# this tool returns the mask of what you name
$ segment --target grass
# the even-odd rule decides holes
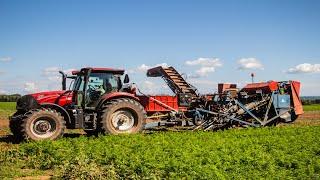
[[[3,110],[15,111],[15,109],[16,103],[14,102],[0,102],[0,109]]]
[[[290,179],[294,178],[303,179],[315,179],[320,178],[320,144],[315,142],[320,142],[320,126],[308,126],[304,127],[297,127],[233,129],[228,131],[210,132],[160,132],[152,134],[145,134],[114,136],[101,136],[97,138],[80,137],[76,138],[65,138],[55,141],[48,141],[24,143],[17,146],[4,147],[0,146],[0,178],[10,178],[22,175],[25,170],[34,175],[44,174],[51,170],[56,178],[71,179],[79,178],[100,179],[107,179],[130,178],[134,179],[149,178],[170,178],[175,179],[179,178],[202,179]]]
[[[304,105],[303,107],[304,111],[320,111],[320,104],[315,104],[311,105]]]
[[[16,104],[15,102],[0,102],[0,119],[7,119],[8,117],[9,116],[15,112],[15,108]]]

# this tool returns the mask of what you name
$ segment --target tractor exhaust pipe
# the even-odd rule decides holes
[[[66,90],[66,82],[67,76],[63,71],[59,71],[59,72],[62,76],[62,90]]]

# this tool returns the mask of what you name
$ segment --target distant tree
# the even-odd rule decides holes
[[[303,99],[301,100],[303,105],[309,105],[316,104],[320,104],[320,99],[316,99],[314,98],[312,99]]]
[[[15,102],[22,96],[19,94],[15,94],[11,95],[0,95],[0,102]]]

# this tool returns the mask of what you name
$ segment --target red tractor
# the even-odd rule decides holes
[[[148,126],[186,126],[193,129],[214,130],[229,127],[240,126],[244,127],[249,126],[255,127],[273,125],[279,122],[289,123],[294,121],[303,111],[301,102],[299,98],[300,88],[300,83],[296,81],[290,81],[255,83],[249,84],[241,89],[237,89],[235,84],[220,84],[218,93],[200,95],[195,87],[190,84],[172,67],[163,67],[159,66],[148,70],[147,77],[160,77],[164,80],[175,95],[171,96],[163,95],[149,96],[142,93],[130,83],[128,75],[124,75],[124,70],[105,68],[84,68],[79,71],[72,72],[72,76],[67,76],[62,71],[62,91],[42,92],[23,96],[17,102],[17,111],[10,119],[10,128],[15,137],[22,139],[40,140],[47,139],[53,140],[63,135],[65,129],[82,129],[88,134],[95,134],[102,133],[111,134],[136,133],[141,131]],[[66,90],[66,78],[74,79],[70,90]],[[147,118],[150,123],[146,124]]]
[[[146,122],[146,113],[143,106],[141,105],[133,87],[129,85],[129,78],[126,74],[122,83],[121,78],[124,74],[124,70],[105,68],[84,68],[79,71],[72,72],[73,76],[67,76],[63,73],[62,91],[56,91],[44,92],[26,95],[20,98],[17,102],[17,112],[11,117],[10,124],[10,128],[12,132],[17,138],[22,139],[40,140],[45,139],[56,139],[63,135],[65,129],[84,129],[87,133],[92,134],[103,132],[112,134],[131,133],[139,132],[143,129]],[[66,84],[66,78],[74,79],[72,90],[65,90]]]

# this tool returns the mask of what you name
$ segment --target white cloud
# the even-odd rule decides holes
[[[60,68],[56,67],[48,67],[42,70],[42,72],[43,78],[42,78],[35,82],[36,81],[26,82],[20,82],[20,87],[16,87],[19,88],[23,88],[22,94],[28,93],[32,93],[40,91],[56,90],[60,90],[61,88],[61,76],[59,73]],[[69,74],[76,69],[71,68],[69,69],[64,70],[62,71]]]
[[[6,74],[5,73],[5,71],[0,71],[0,75]]]
[[[154,65],[149,65],[143,64],[133,69],[129,69],[128,72],[129,73],[144,73],[149,69],[155,67],[161,66],[164,67],[168,67],[168,64],[166,63],[162,63]]]
[[[143,64],[137,67],[137,71],[141,72],[145,72],[146,71],[151,67],[144,64]]]
[[[201,76],[207,76],[210,72],[214,72],[215,71],[215,67],[201,67],[200,69],[196,70],[196,73]]]
[[[59,71],[63,70],[62,71],[67,74],[71,74],[73,70],[74,71],[77,69],[72,68],[64,70],[61,69],[57,67],[49,67],[44,69],[43,68],[42,74],[50,81],[55,82],[59,82],[59,84],[61,80],[61,76],[59,72]]]
[[[222,64],[218,58],[197,58],[199,59],[188,61],[185,62],[185,63],[190,66],[201,65],[199,66],[214,67],[218,67],[222,66]]]
[[[191,79],[196,79],[202,77],[198,74],[188,74],[186,77],[186,79],[190,78]]]
[[[148,80],[144,81],[144,84],[147,88],[151,88],[150,89],[154,87],[155,83],[154,83],[150,81],[146,81]]]
[[[258,59],[254,58],[243,58],[239,60],[238,61],[239,67],[237,68],[241,70],[252,69],[259,69],[263,70],[264,69],[262,64]]]
[[[156,88],[157,85],[153,82],[146,80],[141,84],[141,88],[142,92],[149,94],[153,94],[157,92],[158,88]]]
[[[39,89],[35,86],[37,85],[33,82],[28,82],[24,83],[24,91],[28,93],[32,93],[37,91]]]
[[[302,63],[304,64],[300,64],[292,68],[290,68],[286,71],[284,72],[293,74],[304,73],[319,73],[320,71],[320,64],[316,64]]]
[[[201,94],[212,93],[216,92],[217,87],[217,83],[213,81],[204,79],[190,79],[188,82],[196,87],[197,89]]]
[[[60,68],[56,67],[47,67],[49,68],[45,68],[43,71],[43,74],[47,76],[55,74],[59,74],[58,73],[60,70]]]
[[[50,76],[46,78],[49,80],[55,82],[60,82],[62,78],[60,77],[62,76]]]
[[[136,82],[136,86],[143,94],[154,95],[173,95],[172,91],[171,90],[165,82],[160,79],[154,79],[150,78],[152,79],[144,80]]]
[[[189,66],[199,66],[201,67],[197,70],[196,71],[196,75],[189,75],[190,78],[197,78],[201,77],[206,76],[210,73],[215,71],[217,67],[221,67],[222,65],[221,61],[217,58],[199,58],[195,60],[186,61],[185,64]]]
[[[210,86],[217,85],[217,83],[209,80],[190,80],[191,85],[192,84],[205,85]]]
[[[7,91],[3,90],[0,89],[0,95],[8,94],[7,93]]]
[[[13,58],[11,57],[6,56],[8,57],[1,57],[0,60],[2,62],[9,62],[13,60]]]

